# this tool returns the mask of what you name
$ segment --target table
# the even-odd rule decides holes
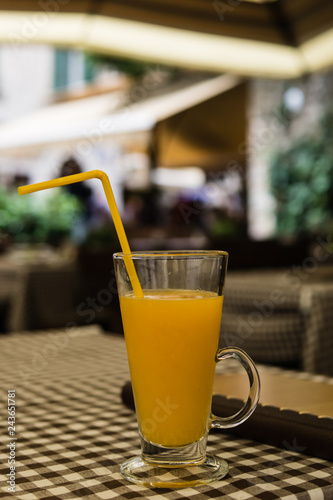
[[[26,329],[61,327],[76,317],[75,308],[79,302],[77,298],[77,290],[79,286],[77,267],[74,260],[46,247],[37,247],[14,249],[0,256],[0,303],[8,306],[8,315],[5,327],[9,331],[16,331]]]
[[[135,417],[132,411],[123,405],[120,395],[122,386],[129,377],[123,336],[104,333],[97,326],[92,326],[41,332],[20,332],[0,336],[1,440],[0,467],[1,476],[0,497],[17,500],[54,499],[67,500],[153,498],[173,500],[187,498],[198,500],[221,498],[228,500],[275,500],[328,500],[333,498],[332,463],[295,452],[220,433],[210,433],[208,450],[229,461],[230,472],[223,480],[211,485],[178,491],[149,489],[127,483],[119,473],[120,463],[139,452],[139,440]],[[15,390],[16,408],[16,493],[8,493],[5,478],[9,472],[8,453],[7,398],[7,390]]]
[[[256,362],[296,367],[305,371],[333,376],[333,266],[314,266],[315,262],[305,261],[304,266],[287,269],[235,271],[228,274],[226,282],[221,334],[221,345],[235,345],[247,351]]]

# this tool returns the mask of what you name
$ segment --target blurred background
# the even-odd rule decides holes
[[[230,253],[229,270],[234,271],[262,269],[292,269],[312,258],[317,267],[330,264],[332,256],[333,200],[333,6],[331,0],[219,1],[169,2],[48,0],[0,1],[0,327],[2,331],[61,327],[71,322],[78,324],[97,322],[110,331],[122,331],[112,265],[112,253],[120,249],[100,181],[96,180],[19,198],[17,186],[98,168],[108,174],[132,249],[224,249]]]

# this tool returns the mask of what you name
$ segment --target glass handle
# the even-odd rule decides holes
[[[216,356],[216,361],[218,362],[229,358],[233,358],[240,362],[246,371],[247,373],[250,385],[250,392],[247,400],[241,409],[234,415],[227,417],[220,417],[213,415],[211,417],[211,428],[230,428],[238,425],[245,421],[254,411],[259,401],[260,389],[260,381],[257,369],[251,358],[242,350],[235,347],[231,347],[229,348],[219,349]]]

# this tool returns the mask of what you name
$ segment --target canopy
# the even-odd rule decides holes
[[[207,78],[194,84],[184,83],[176,88],[166,88],[165,92],[125,106],[126,92],[118,91],[103,95],[48,106],[32,113],[5,123],[0,126],[0,153],[14,155],[29,151],[34,153],[48,145],[57,144],[65,145],[74,143],[78,152],[84,153],[94,145],[108,139],[125,142],[130,146],[134,142],[147,150],[152,144],[156,162],[160,165],[170,166],[191,165],[210,166],[221,158],[237,152],[237,147],[245,138],[245,90],[244,85],[239,77],[228,75],[223,75],[213,78]],[[150,142],[152,132],[154,136],[154,145]]]
[[[0,0],[0,41],[14,45],[40,42],[122,56],[198,69],[233,73],[245,76],[259,76],[292,78],[311,72],[333,67],[333,2],[329,0],[278,0],[263,4],[240,0],[180,0],[171,3],[167,0]]]

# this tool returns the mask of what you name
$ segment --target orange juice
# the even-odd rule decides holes
[[[145,289],[143,298],[130,294],[120,297],[120,302],[131,377],[139,426],[146,441],[165,446],[182,446],[196,441],[202,438],[208,428],[215,366],[215,356],[217,352],[223,301],[223,297],[211,292],[172,289],[151,291]]]

